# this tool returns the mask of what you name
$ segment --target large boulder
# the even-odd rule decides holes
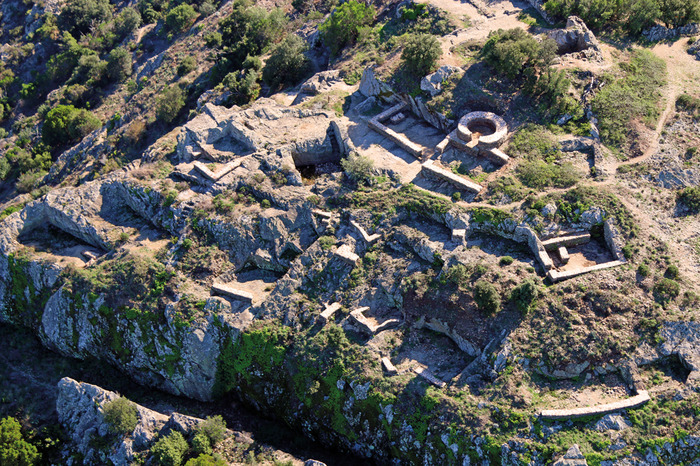
[[[595,52],[600,52],[600,48],[597,40],[595,36],[588,28],[583,20],[575,16],[570,16],[567,21],[566,28],[553,30],[548,33],[548,37],[555,41],[557,45],[559,54],[565,54],[579,52],[590,49]]]
[[[421,90],[428,92],[432,96],[439,94],[442,90],[442,83],[446,81],[451,76],[462,71],[460,68],[449,65],[442,65],[437,71],[422,78],[421,83]]]

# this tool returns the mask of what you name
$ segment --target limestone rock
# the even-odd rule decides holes
[[[422,91],[428,92],[432,96],[439,94],[442,90],[442,83],[451,76],[462,71],[460,68],[449,65],[442,65],[437,71],[422,78],[420,86]]]
[[[570,16],[567,21],[566,28],[553,30],[548,33],[548,37],[555,41],[557,45],[559,54],[564,54],[580,52],[590,50],[593,54],[591,57],[602,60],[602,56],[598,42],[595,36],[581,19],[575,16]]]
[[[385,98],[393,94],[390,87],[377,79],[373,69],[371,68],[366,68],[362,75],[359,87],[359,92],[366,97],[380,97]]]
[[[106,403],[117,398],[117,394],[87,383],[81,383],[69,378],[63,378],[58,385],[57,411],[59,421],[64,427],[76,450],[84,456],[84,464],[106,464],[107,457],[111,463],[118,465],[126,465],[133,461],[135,453],[147,448],[157,433],[166,423],[168,417],[137,405],[139,421],[135,429],[123,437],[109,437],[109,427],[104,418],[103,408]],[[109,448],[102,450],[95,449],[93,445],[99,438],[115,438]]]
[[[340,75],[340,70],[329,70],[327,71],[323,71],[316,74],[311,77],[302,84],[300,88],[300,93],[311,95],[317,95],[323,92],[326,92],[331,89],[334,85],[343,81]]]
[[[599,420],[595,425],[595,429],[601,432],[610,430],[621,431],[631,426],[621,415],[617,414],[608,414]]]
[[[688,49],[688,53],[692,55],[695,55],[696,59],[700,60],[700,39],[697,39]]]
[[[553,463],[554,466],[587,466],[588,464],[584,456],[581,452],[577,444],[575,444],[570,447],[565,455],[560,459]]]

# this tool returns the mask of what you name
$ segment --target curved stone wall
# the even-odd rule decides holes
[[[501,117],[493,113],[489,112],[478,111],[467,114],[460,119],[457,130],[459,138],[467,142],[472,141],[475,135],[471,128],[475,125],[480,125],[490,127],[493,133],[485,135],[480,135],[478,139],[478,144],[483,146],[492,147],[496,147],[500,145],[506,136],[508,131],[506,123]]]

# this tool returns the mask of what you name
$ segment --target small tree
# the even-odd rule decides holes
[[[139,417],[137,408],[134,403],[124,397],[119,397],[106,403],[103,408],[105,420],[114,434],[127,434],[133,431],[137,427]]]
[[[359,33],[361,27],[370,25],[374,19],[376,11],[373,6],[368,6],[363,3],[356,0],[351,0],[336,8],[332,15],[319,27],[321,33],[324,41],[330,48],[332,53],[335,55],[346,45],[354,43]]]
[[[267,61],[263,70],[263,79],[271,88],[276,89],[282,84],[291,85],[295,84],[310,70],[310,61],[305,55],[307,48],[306,43],[299,36],[292,34],[276,47]]]
[[[436,37],[430,34],[411,34],[406,40],[405,46],[402,55],[402,59],[409,71],[418,76],[424,76],[433,70],[438,60],[442,54],[442,50],[439,42]]]
[[[115,31],[119,37],[125,37],[133,32],[141,25],[142,21],[141,15],[136,9],[129,7],[125,7],[116,17],[114,22],[115,24]]]
[[[80,139],[101,126],[101,121],[85,109],[78,109],[70,105],[58,105],[47,113],[42,130],[42,138],[47,145],[58,146]]]
[[[174,431],[168,435],[161,438],[157,441],[151,449],[151,454],[157,465],[166,466],[181,466],[183,458],[188,449],[188,445],[185,439],[180,432]]]
[[[222,83],[226,86],[231,93],[231,103],[238,105],[244,105],[249,103],[257,98],[260,92],[260,86],[258,82],[259,74],[253,69],[247,69],[249,70],[237,71],[227,74]]]
[[[195,458],[188,460],[185,466],[226,466],[229,464],[218,455],[212,456],[208,454],[203,454]]]
[[[161,121],[168,124],[175,120],[185,105],[185,95],[183,90],[177,85],[173,85],[166,88],[161,94],[156,103],[156,117]]]
[[[197,429],[198,434],[202,434],[208,438],[212,446],[214,446],[225,438],[227,429],[226,424],[222,416],[218,415],[208,417],[201,423],[200,423]]]
[[[12,417],[6,417],[0,421],[0,465],[25,466],[30,466],[36,464],[40,458],[40,454],[37,452],[37,448],[33,445],[24,440],[21,431],[21,427],[18,421]]]
[[[108,61],[107,72],[110,79],[117,82],[121,82],[123,81],[132,74],[132,57],[129,51],[122,47],[117,47],[110,52]]]
[[[535,299],[537,299],[539,292],[536,282],[531,279],[526,279],[519,285],[512,290],[510,298],[522,313],[525,314],[529,311],[531,306]]]
[[[358,183],[364,183],[368,184],[371,180],[373,169],[373,161],[369,158],[352,152],[348,157],[341,160],[341,164],[347,175],[353,180]]]
[[[475,283],[474,290],[474,299],[478,307],[489,316],[495,315],[501,308],[501,298],[495,287],[490,283],[484,280],[480,280]]]
[[[190,27],[194,19],[198,16],[197,13],[192,6],[186,3],[182,3],[169,11],[165,18],[165,24],[170,31],[177,33],[183,32]]]
[[[109,0],[72,0],[65,3],[67,5],[62,9],[60,17],[61,21],[66,28],[77,37],[81,34],[87,34],[92,26],[112,19],[112,7]]]

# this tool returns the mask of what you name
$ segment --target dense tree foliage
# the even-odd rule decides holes
[[[123,81],[132,74],[132,57],[129,51],[122,47],[117,47],[110,52],[107,64],[107,71],[109,78],[113,81],[119,82]]]
[[[290,85],[295,84],[309,72],[310,68],[310,61],[305,55],[307,48],[306,44],[299,36],[292,34],[287,37],[284,41],[274,48],[264,67],[262,76],[264,81],[273,89],[277,89],[282,85]]]
[[[43,140],[48,144],[54,146],[60,146],[64,144],[76,141],[80,139],[101,126],[101,122],[90,111],[83,109],[79,109],[71,105],[58,105],[47,113],[42,131]]]
[[[361,2],[355,0],[351,0],[337,7],[332,14],[319,28],[325,43],[331,50],[333,54],[337,54],[344,46],[354,43],[358,36],[361,27],[370,25],[374,19],[376,12],[373,6],[368,6]]]
[[[151,449],[151,454],[157,465],[166,466],[181,466],[184,456],[188,449],[188,445],[185,439],[180,432],[174,431],[169,434],[159,439]]]
[[[165,23],[169,30],[176,33],[184,32],[186,30],[190,27],[197,16],[197,13],[192,6],[186,3],[184,3],[175,7],[168,12],[165,18]]]
[[[66,5],[61,12],[61,20],[65,28],[69,31],[75,34],[87,34],[90,30],[90,28],[102,22],[112,19],[112,7],[109,0],[70,0]]]
[[[595,28],[610,27],[620,27],[632,33],[639,34],[644,28],[654,25],[656,21],[661,21],[670,27],[684,25],[690,22],[700,20],[700,0],[590,0],[586,1],[572,0],[548,0],[544,6],[547,12],[557,17],[564,18],[570,15],[575,15],[581,17],[589,27]]]
[[[442,54],[442,50],[439,42],[435,36],[430,34],[412,34],[407,37],[404,49],[402,53],[402,59],[409,70],[417,76],[422,76],[427,74],[435,68],[438,60]]]
[[[222,44],[229,59],[235,64],[242,63],[246,57],[260,55],[266,48],[280,37],[286,27],[287,19],[281,9],[274,9],[269,12],[261,7],[253,6],[251,0],[235,0],[232,13],[221,22]]]
[[[36,464],[40,458],[40,456],[35,446],[26,441],[23,437],[21,431],[21,427],[18,421],[12,417],[8,417],[0,420],[0,465],[15,466],[30,466]]]

